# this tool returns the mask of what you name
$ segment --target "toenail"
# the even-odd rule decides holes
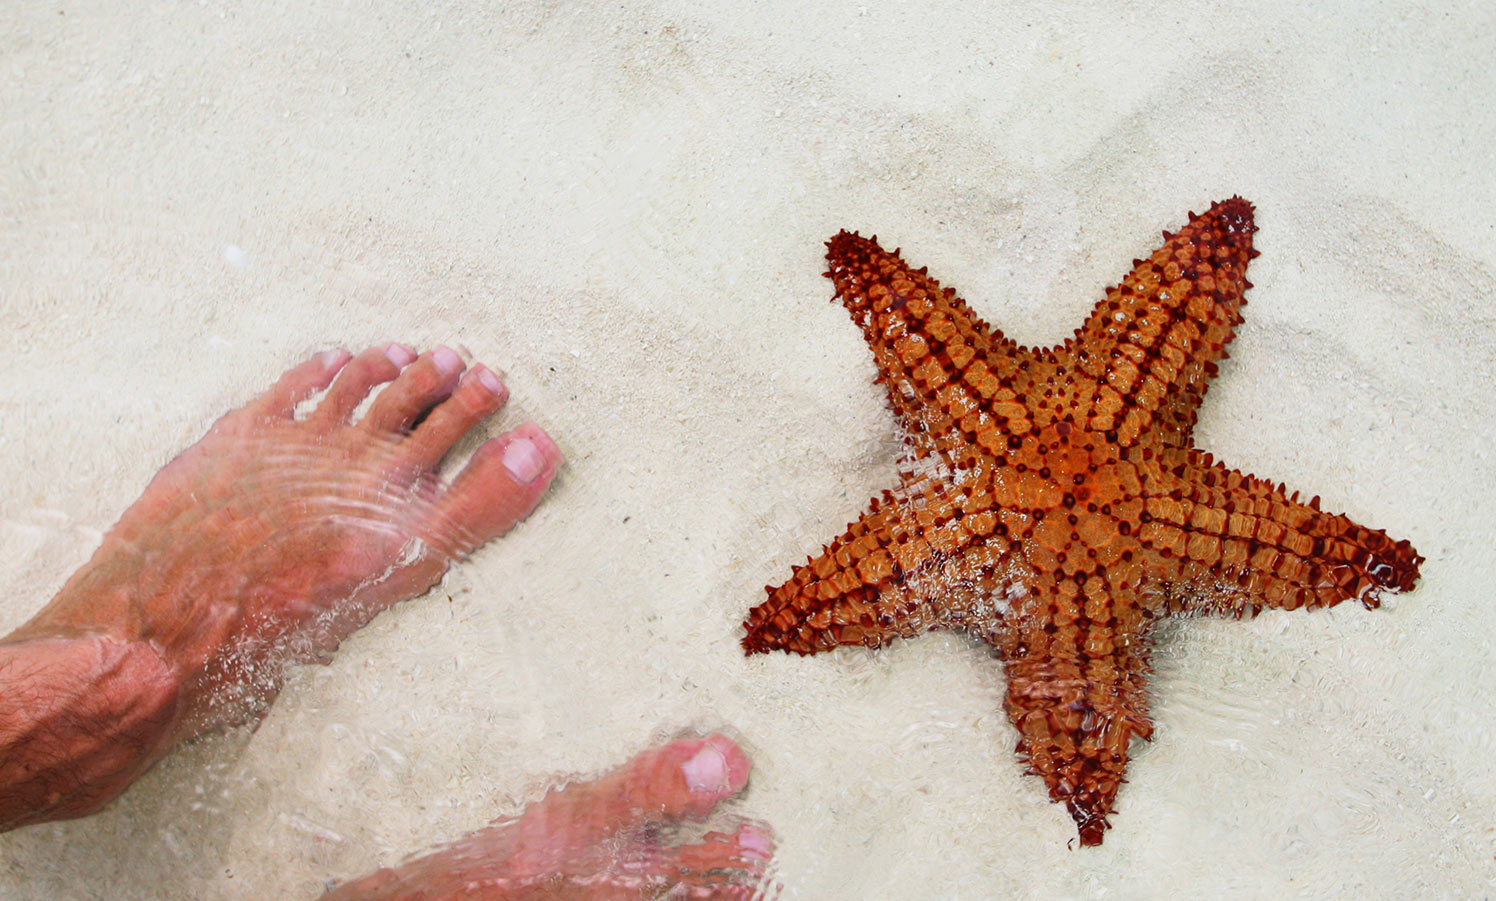
[[[397,343],[392,343],[385,348],[385,355],[397,366],[402,368],[416,359],[416,354],[409,348]]]
[[[698,752],[684,763],[681,768],[686,778],[688,786],[692,792],[720,792],[729,788],[727,765],[724,755],[713,745],[707,742]]]
[[[461,364],[461,359],[455,351],[445,346],[440,346],[432,353],[432,362],[441,374],[449,374],[457,370]]]
[[[769,837],[751,826],[745,826],[738,832],[737,843],[745,849],[757,852],[767,857],[773,850],[773,844]]]
[[[474,368],[475,376],[479,381],[487,390],[496,395],[503,393],[504,387],[499,378],[492,372],[480,364]]]
[[[546,465],[545,457],[529,438],[519,437],[509,442],[504,448],[501,459],[504,466],[515,480],[522,484],[529,484],[539,477]]]
[[[316,359],[321,366],[325,369],[330,369],[344,361],[346,355],[344,350],[338,349],[332,349],[317,354]]]

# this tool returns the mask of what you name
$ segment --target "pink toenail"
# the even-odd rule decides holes
[[[504,448],[501,459],[504,466],[516,481],[526,485],[532,482],[544,471],[546,463],[544,456],[529,438],[519,437],[508,443]]]
[[[316,358],[319,364],[325,369],[330,369],[342,363],[345,358],[345,351],[338,349],[332,349],[317,354]]]
[[[492,393],[497,395],[503,393],[504,387],[499,378],[492,372],[480,364],[474,367],[476,377],[484,387]]]
[[[738,833],[737,839],[738,845],[746,850],[754,851],[766,857],[773,852],[773,844],[769,837],[751,826],[744,826]]]
[[[461,365],[461,359],[455,351],[445,346],[440,346],[432,353],[432,362],[441,374],[449,374],[457,370]]]
[[[721,752],[712,743],[706,743],[698,752],[684,763],[681,768],[691,792],[720,792],[729,789],[727,762]]]
[[[416,359],[416,354],[409,348],[397,343],[392,343],[385,348],[385,353],[389,360],[397,366],[402,368]]]

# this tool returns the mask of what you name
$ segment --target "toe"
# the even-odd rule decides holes
[[[397,376],[402,368],[415,359],[413,351],[402,345],[394,343],[381,347],[372,348],[361,353],[346,364],[311,418],[332,422],[346,422],[374,386],[391,380]]]
[[[677,872],[682,883],[703,888],[717,887],[723,894],[710,897],[754,897],[751,888],[762,879],[773,856],[774,844],[772,834],[764,827],[746,823],[734,833],[708,832],[701,843],[681,845],[676,858]]]
[[[432,409],[407,442],[404,452],[415,465],[433,469],[451,447],[476,425],[499,408],[508,397],[507,390],[498,377],[482,364],[476,364],[464,377],[448,398]]]
[[[745,752],[724,735],[714,734],[701,742],[699,747],[691,751],[691,756],[677,766],[684,781],[685,793],[679,800],[681,814],[705,815],[721,800],[740,791],[746,784],[751,768],[751,763]],[[678,790],[662,779],[662,790],[670,796]],[[676,809],[667,799],[667,809]]]
[[[648,821],[706,816],[722,800],[740,791],[746,784],[752,766],[747,755],[726,736],[715,734],[704,739],[681,739],[641,753],[620,769],[587,787],[609,795],[615,827],[636,825]]]
[[[451,348],[443,346],[424,354],[403,369],[393,383],[382,391],[372,405],[362,424],[367,429],[382,433],[392,433],[404,431],[426,411],[449,396],[457,384],[463,367],[461,359]]]
[[[466,552],[505,532],[529,513],[544,494],[563,460],[561,453],[552,440],[537,424],[527,423],[480,446],[467,465],[436,503],[436,515],[455,528],[464,546],[454,550]]]
[[[256,412],[265,416],[288,417],[292,415],[297,404],[327,387],[352,356],[342,348],[320,352],[310,359],[284,373],[274,385],[248,406]]]
[[[751,765],[745,753],[727,737],[717,734],[704,739],[681,739],[640,753],[623,766],[591,782],[567,785],[561,790],[553,789],[539,804],[526,811],[525,818],[536,817],[536,821],[566,824],[569,829],[564,842],[573,848],[586,846],[624,829],[677,820],[685,816],[701,817],[709,813],[719,802],[741,790],[746,783]]]

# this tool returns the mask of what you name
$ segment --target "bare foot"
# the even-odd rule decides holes
[[[745,823],[730,834],[709,831],[700,841],[673,846],[666,840],[670,829],[685,819],[703,819],[719,802],[743,789],[752,763],[738,746],[720,734],[708,738],[679,740],[640,754],[624,766],[593,782],[557,787],[517,817],[473,833],[429,855],[335,888],[322,901],[381,901],[446,898],[522,899],[761,898],[772,850],[772,838],[766,827]]]
[[[219,420],[201,440],[167,465],[104,538],[100,548],[36,617],[0,642],[0,695],[29,699],[10,706],[0,697],[0,759],[0,801],[36,767],[14,756],[31,750],[60,772],[61,784],[80,783],[71,803],[54,786],[38,795],[57,815],[74,815],[102,805],[95,796],[104,770],[127,783],[177,741],[263,710],[278,690],[281,663],[288,655],[309,658],[328,650],[386,606],[420,593],[440,578],[450,563],[524,519],[544,494],[563,458],[541,428],[529,423],[484,443],[449,485],[435,471],[453,444],[506,400],[504,385],[483,365],[467,369],[457,354],[445,346],[419,356],[400,344],[350,354],[331,350],[289,371],[267,393]],[[74,743],[91,734],[105,734],[87,754],[101,774],[70,773]],[[390,381],[357,422],[353,414],[375,387]],[[302,417],[296,408],[324,388],[327,394]],[[20,824],[0,815],[0,829]]]

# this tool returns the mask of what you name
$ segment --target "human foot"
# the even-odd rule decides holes
[[[324,896],[322,901],[384,901],[443,898],[522,899],[747,898],[760,897],[773,846],[770,832],[762,826],[744,822],[731,833],[709,832],[699,841],[672,846],[667,839],[671,828],[686,819],[700,820],[745,786],[752,763],[735,743],[719,734],[703,739],[679,740],[645,752],[613,772],[594,781],[557,787],[517,817],[479,830],[428,855],[341,886]]]
[[[422,592],[440,578],[451,562],[516,524],[539,502],[561,462],[560,450],[538,426],[529,423],[483,444],[449,485],[437,478],[436,467],[455,442],[502,404],[508,394],[496,375],[481,365],[466,368],[458,355],[445,346],[419,356],[403,345],[389,344],[354,356],[330,350],[288,371],[268,392],[217,421],[204,438],[165,466],[50,605],[5,641],[103,636],[124,642],[148,642],[182,681],[176,740],[243,717],[272,699],[279,684],[279,663],[288,653],[307,658],[328,650],[385,607]],[[389,381],[360,419],[354,414],[374,387]],[[325,388],[327,394],[302,417],[297,406]]]

